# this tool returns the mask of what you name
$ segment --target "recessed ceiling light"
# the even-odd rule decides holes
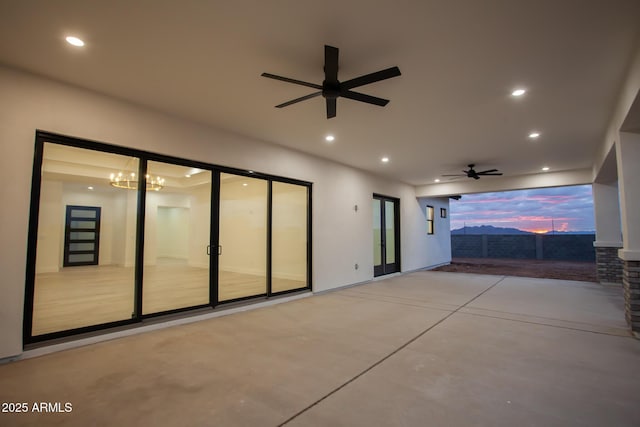
[[[513,90],[511,94],[512,96],[517,97],[524,95],[526,92],[526,90],[521,88],[519,88],[514,90]]]
[[[531,139],[535,139],[539,137],[540,135],[540,133],[538,132],[532,132],[527,136]]]
[[[70,44],[77,47],[81,47],[85,45],[84,41],[76,37],[72,36],[68,36],[67,38],[66,36],[66,41]]]
[[[543,166],[541,170],[544,171],[549,171],[550,169],[549,167],[545,166],[544,168]]]
[[[191,176],[192,175],[188,174],[183,175],[187,178],[191,178]]]
[[[325,138],[326,141],[329,142],[333,142],[335,139],[336,138],[332,135],[327,135]]]
[[[241,184],[245,187],[249,185],[246,183]]]
[[[90,189],[90,191],[94,190],[94,187],[93,186],[88,186],[90,187],[87,187],[89,191]]]
[[[385,163],[389,162],[389,158],[387,157],[382,157],[381,160],[384,164]]]
[[[434,182],[438,183],[439,181],[440,183],[440,179],[435,179]]]

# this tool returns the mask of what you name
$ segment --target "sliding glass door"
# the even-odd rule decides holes
[[[147,166],[146,178],[143,292],[142,315],[163,312],[189,307],[204,306],[210,304],[210,263],[209,256],[210,244],[212,171],[155,161],[148,161]]]
[[[30,343],[139,322],[160,315],[195,309],[209,308],[235,301],[310,289],[310,216],[311,184],[247,171],[242,171],[45,133],[38,132],[34,162],[31,217],[29,227],[24,327],[24,341]]]
[[[226,173],[220,173],[219,207],[219,243],[217,248],[218,260],[218,301],[222,302],[267,294],[267,223],[268,181],[260,179]]]
[[[29,266],[33,284],[27,289],[32,293],[30,302],[32,315],[25,323],[30,326],[32,335],[40,335],[131,319],[134,313],[135,270],[134,265],[137,207],[136,191],[122,190],[109,185],[109,174],[126,168],[137,172],[139,163],[138,158],[49,143],[42,144],[37,231],[35,261]]]
[[[308,214],[308,202],[309,196],[307,187],[290,183],[278,182],[272,182],[272,276],[271,289],[272,293],[284,292],[307,287],[308,283]]]

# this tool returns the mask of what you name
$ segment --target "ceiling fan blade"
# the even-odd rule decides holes
[[[319,96],[323,92],[314,92],[314,93],[298,98],[292,100],[275,106],[277,108],[282,108],[299,102]]]
[[[337,72],[338,74],[338,61],[339,49],[331,46],[325,45],[325,63],[324,67],[325,75],[325,81],[329,83],[338,84]]]
[[[388,104],[389,100],[376,97],[348,90],[340,92],[340,96],[343,97],[363,102],[380,106],[385,106]]]
[[[490,169],[492,170],[487,170],[479,172],[476,173],[480,174],[483,174],[495,172],[499,172],[498,171],[497,169]]]
[[[473,175],[472,178],[476,180],[478,180],[481,178],[477,175]]]
[[[479,175],[488,176],[500,176],[504,174],[502,173],[479,173]]]
[[[285,77],[280,76],[268,73],[262,73],[261,76],[290,83],[296,84],[320,90],[322,90],[322,86],[312,83],[302,81]]]
[[[336,99],[334,98],[331,99],[329,98],[326,99],[327,119],[329,119],[335,117],[336,117]]]
[[[396,66],[383,70],[365,75],[343,82],[340,85],[341,89],[347,90],[379,81],[395,77],[401,75],[399,68]]]

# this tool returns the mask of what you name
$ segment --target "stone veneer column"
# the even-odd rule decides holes
[[[640,261],[623,261],[623,280],[625,303],[625,316],[628,323],[631,327],[632,332],[640,339]]]
[[[597,278],[600,283],[609,284],[623,284],[623,262],[618,256],[618,247],[599,247],[595,247],[597,271]]]

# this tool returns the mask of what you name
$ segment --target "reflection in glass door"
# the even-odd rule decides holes
[[[212,172],[205,170],[148,160],[146,183],[143,289],[142,315],[192,307],[208,305],[210,293],[209,255],[211,211],[211,194]]]
[[[373,203],[373,226],[374,248],[374,276],[378,276],[400,271],[399,220],[399,200],[381,196],[374,196]]]

